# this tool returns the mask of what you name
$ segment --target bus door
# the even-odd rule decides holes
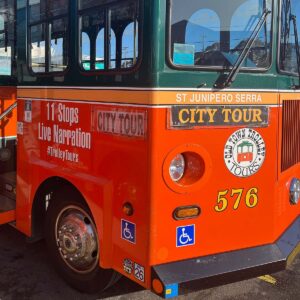
[[[0,1],[0,225],[9,222],[13,221],[15,217],[16,197],[16,136],[17,114],[16,108],[17,104],[16,99],[16,83],[13,72],[13,65],[15,38],[15,0],[8,0],[6,1]]]

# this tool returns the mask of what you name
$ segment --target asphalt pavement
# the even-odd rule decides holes
[[[125,278],[121,278],[120,281],[108,290],[101,294],[95,294],[91,295],[83,294],[69,287],[57,274],[53,268],[48,258],[45,243],[42,241],[35,243],[27,243],[25,236],[20,233],[10,226],[0,226],[0,300],[23,300],[27,299],[40,300],[86,300],[106,299],[109,300],[155,300],[162,299],[148,291],[144,290],[136,284]],[[195,292],[174,299],[178,300],[192,300],[196,299],[215,300],[232,300],[249,299],[296,300],[300,299],[300,257],[298,256],[292,265],[287,270],[274,274],[270,274],[262,279],[256,278],[201,291]]]

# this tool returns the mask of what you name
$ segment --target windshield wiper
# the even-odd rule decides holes
[[[291,14],[291,5],[290,0],[286,0],[286,4],[285,5],[282,9],[283,9],[285,14],[284,17],[284,22],[283,21],[281,22],[285,24],[282,26],[282,30],[281,35],[283,38],[283,49],[280,54],[281,56],[280,62],[282,63],[286,58],[286,56],[288,51],[288,47],[290,36],[290,32]]]
[[[299,41],[297,25],[297,20],[295,15],[291,15],[290,18],[290,19],[293,23],[295,39],[296,56],[297,62],[298,73],[299,81],[299,86],[295,85],[291,88],[298,89],[300,88],[300,52]]]
[[[252,33],[245,46],[243,50],[239,56],[237,60],[223,82],[217,83],[216,82],[215,87],[220,88],[225,88],[231,85],[234,81],[243,64],[251,49],[256,39],[259,34],[262,27],[265,23],[267,19],[267,17],[271,12],[271,10],[265,9],[260,19]]]

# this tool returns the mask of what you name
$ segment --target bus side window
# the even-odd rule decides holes
[[[116,36],[113,29],[111,29],[110,32],[110,45],[109,43],[110,48],[110,52],[109,67],[111,69],[115,69],[116,67]]]
[[[68,52],[67,46],[68,22],[67,14],[69,1],[67,0],[29,0],[28,4],[29,16],[28,24],[29,40],[29,66],[34,73],[44,73],[61,72],[65,70],[67,66]]]
[[[123,33],[122,38],[122,60],[121,67],[123,68],[127,68],[132,66],[136,64],[136,62],[138,55],[138,25],[137,21],[134,21],[129,24],[128,24]]]
[[[105,54],[105,41],[104,37],[105,35],[105,31],[103,27],[99,32],[97,36],[96,43],[96,57],[95,70],[104,70],[105,68],[104,58]],[[115,69],[116,67],[116,40],[114,31],[111,28],[110,33],[110,52],[109,69]]]
[[[10,10],[13,6],[13,2],[11,1],[6,1],[6,5],[2,0],[0,3],[0,60],[0,76],[12,76],[12,60],[13,56],[14,36],[14,25],[13,14]],[[7,10],[7,13],[4,12]]]
[[[281,22],[280,49],[280,53],[279,58],[280,56],[279,66],[281,71],[287,72],[293,74],[298,74],[297,53],[296,40],[297,38],[295,34],[297,28],[299,36],[300,28],[300,2],[297,0],[283,0],[282,3]],[[293,17],[296,17],[296,28],[295,27],[293,23]]]
[[[51,24],[50,23],[51,32],[50,30],[51,35],[50,40],[51,45],[50,46],[50,55],[49,72],[63,72],[67,65],[66,48],[65,42],[67,39],[66,32],[67,24],[67,20],[68,19],[64,18],[63,19],[53,20]]]
[[[120,2],[106,1],[103,4],[99,1],[81,0],[79,3],[79,15],[81,26],[81,43],[80,47],[81,55],[81,66],[84,71],[110,70],[127,69],[133,67],[136,63],[138,59],[138,0],[129,0]],[[89,57],[89,64],[87,61],[86,57]],[[84,33],[88,35],[86,37]]]
[[[44,34],[44,24],[37,24],[39,25],[31,26],[30,37],[31,35],[31,67],[33,71],[37,73],[40,72],[45,72],[45,38],[43,32]]]
[[[95,70],[103,70],[104,68],[104,56],[105,48],[104,50],[105,45],[104,34],[104,28],[102,28],[98,33],[96,40],[96,57],[95,66]]]
[[[81,50],[81,59],[82,65],[84,69],[85,70],[89,71],[91,66],[90,63],[90,53],[91,49],[90,44],[90,40],[89,36],[86,32],[82,32],[81,38],[83,47]]]

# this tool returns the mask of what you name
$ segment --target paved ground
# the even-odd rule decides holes
[[[44,242],[40,242],[33,244],[26,243],[25,237],[9,226],[0,226],[0,300],[21,300],[25,299],[42,300],[64,300],[68,299],[77,300],[94,300],[98,299],[125,300],[150,300],[161,299],[148,291],[144,291],[137,285],[128,280],[123,278],[113,287],[103,294],[93,295],[88,295],[82,294],[68,287],[57,275],[53,269],[48,259]],[[192,300],[196,299],[215,300],[229,300],[252,299],[292,300],[300,299],[300,257],[298,257],[290,269],[280,273],[272,274],[271,281],[275,278],[276,284],[269,283],[259,279],[254,279],[189,294],[185,296],[178,297],[177,300]]]

